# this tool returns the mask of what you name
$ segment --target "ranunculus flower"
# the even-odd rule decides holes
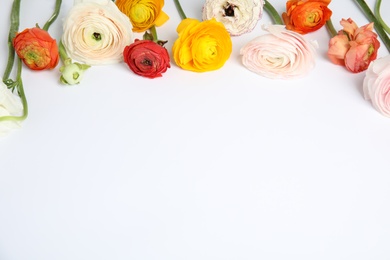
[[[390,56],[385,56],[387,57],[380,58],[374,61],[370,64],[368,68],[363,82],[363,86],[364,96],[366,100],[371,100],[373,107],[386,117],[390,117]]]
[[[85,64],[81,64],[76,62],[75,63],[69,62],[71,63],[66,64],[60,68],[61,75],[60,79],[61,83],[69,85],[72,85],[79,84],[83,78],[84,74],[84,73],[90,66]]]
[[[358,27],[354,21],[350,19],[342,19],[340,23],[343,27],[343,30],[340,30],[336,36],[331,39],[329,43],[328,56],[334,64],[345,66],[350,71],[356,73],[366,70],[371,62],[376,59],[378,50],[380,46],[380,43],[377,38],[377,34],[373,30],[374,24],[371,23],[361,27]]]
[[[203,20],[209,20],[213,18],[225,25],[227,31],[232,35],[240,35],[252,31],[261,17],[263,11],[264,1],[262,0],[233,0],[229,1],[225,0],[207,0],[204,4],[202,14]]]
[[[149,78],[161,77],[163,72],[164,74],[170,66],[170,60],[168,52],[166,48],[155,42],[150,40],[135,40],[135,42],[125,48],[123,53],[125,62],[129,67],[135,74]]]
[[[263,29],[269,32],[254,39],[245,45],[240,51],[242,58],[243,65],[252,71],[260,75],[270,78],[274,78],[287,79],[301,77],[307,74],[315,65],[315,52],[316,42],[307,42],[303,36],[298,33],[285,29],[285,27],[281,25],[268,25],[268,27],[263,27]]]
[[[20,98],[12,93],[3,82],[3,81],[0,77],[0,118],[6,116],[18,116],[22,115],[23,111],[23,106]],[[10,131],[16,128],[20,128],[20,121],[14,120],[0,120],[0,136],[4,136]]]
[[[18,56],[22,59],[26,66],[33,70],[40,70],[51,69],[55,68],[59,61],[59,56],[58,47],[55,39],[52,38],[47,31],[36,27],[32,28],[26,29],[25,30],[17,34],[13,40],[14,48]]]
[[[287,29],[303,34],[309,33],[315,31],[319,29],[331,18],[332,12],[328,7],[331,0],[289,0],[286,4],[286,12],[283,13],[282,16]]]
[[[131,22],[127,16],[123,14],[111,0],[77,0],[65,19],[63,26],[63,31],[62,42],[70,58],[90,65],[110,64],[119,62],[123,60],[123,49],[134,41]]]
[[[147,30],[153,26],[160,26],[166,22],[169,18],[167,14],[162,11],[164,4],[164,0],[116,0],[115,2],[119,9],[125,14],[129,17],[132,23],[134,32],[143,32]]]
[[[232,43],[230,35],[225,28],[223,24],[213,19],[201,22],[195,19],[188,18],[181,21],[177,28],[177,31],[179,36],[172,48],[174,60],[178,66],[186,70],[198,72],[202,72],[216,70],[222,67],[228,59],[232,51]]]

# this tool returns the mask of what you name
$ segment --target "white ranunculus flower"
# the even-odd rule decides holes
[[[225,0],[206,0],[203,9],[202,16],[203,20],[209,20],[213,18],[220,22],[224,24],[228,32],[233,36],[240,35],[252,31],[261,17],[263,12],[264,0],[233,0],[229,1]]]
[[[3,81],[0,77],[0,118],[6,116],[18,116],[22,115],[23,111],[23,106],[20,98],[12,93],[3,82]],[[5,135],[12,130],[20,127],[20,121],[7,120],[1,121],[0,119],[0,137]]]
[[[375,109],[383,115],[390,118],[390,54],[388,56],[374,60],[375,61],[371,62],[368,68],[363,82],[363,86],[364,96],[366,100],[371,100],[372,103]]]
[[[110,64],[119,62],[123,60],[123,49],[128,45],[134,42],[134,36],[132,30],[132,25],[128,17],[119,10],[113,1],[109,0],[76,0],[74,5],[66,17],[63,26],[63,31],[62,42],[70,58],[91,65]]]
[[[315,58],[317,43],[306,41],[304,37],[298,33],[285,29],[285,27],[281,25],[269,25],[267,26],[263,26],[263,29],[269,32],[254,39],[241,48],[240,53],[242,56],[243,65],[252,71],[258,74],[269,78],[290,79],[305,76],[315,65]]]

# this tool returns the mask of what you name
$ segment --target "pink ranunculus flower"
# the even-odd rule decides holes
[[[128,17],[120,11],[112,0],[75,0],[74,5],[65,18],[63,25],[63,29],[62,42],[68,54],[71,59],[91,65],[100,65],[116,63],[123,61],[123,49],[128,45],[134,42],[134,36],[132,30],[132,25]]]
[[[378,50],[380,46],[380,43],[377,39],[377,34],[373,30],[374,24],[370,23],[359,28],[351,18],[348,19],[342,19],[340,23],[343,27],[343,29],[339,31],[337,35],[331,39],[329,43],[328,56],[331,61],[335,64],[345,66],[350,72],[357,73],[366,70],[371,62],[376,59]]]
[[[363,83],[363,90],[365,99],[371,101],[376,110],[385,116],[390,117],[390,55],[385,57],[377,59],[370,64],[367,70]]]
[[[290,30],[286,30],[284,26],[280,25],[269,25],[262,28],[270,33],[262,35],[254,39],[245,45],[240,51],[242,58],[243,65],[254,72],[265,77],[271,78],[288,79],[302,77],[308,73],[315,65],[315,49],[317,46],[316,42],[307,42],[304,37],[298,33],[294,32]]]

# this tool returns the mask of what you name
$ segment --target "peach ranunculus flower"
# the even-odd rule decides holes
[[[129,17],[133,26],[133,32],[143,32],[147,30],[153,26],[160,26],[166,22],[169,18],[167,14],[162,11],[164,4],[164,0],[116,0],[115,2],[118,7],[123,13]]]
[[[19,116],[23,114],[23,106],[20,98],[12,93],[3,82],[3,81],[0,77],[0,136],[4,136],[12,130],[20,127],[20,120],[8,120],[3,117],[14,116]]]
[[[377,34],[373,30],[374,24],[370,23],[359,28],[354,21],[350,18],[346,20],[342,19],[340,23],[343,27],[343,30],[340,30],[336,36],[332,38],[329,43],[328,56],[334,64],[345,66],[351,72],[355,73],[363,71],[367,69],[371,61],[375,60],[377,56],[377,52],[380,46],[380,43],[377,38]]]
[[[206,0],[203,6],[202,16],[203,20],[209,20],[214,18],[218,21],[223,23],[229,33],[233,36],[240,35],[252,31],[261,17],[263,12],[264,0],[233,0],[229,1],[225,0]]]
[[[56,40],[52,38],[48,32],[40,28],[35,27],[33,28],[26,29],[21,32],[17,33],[13,41],[13,45],[15,50],[17,54],[22,60],[26,66],[33,70],[40,70],[51,69],[55,68],[59,61],[59,52]]]
[[[298,33],[285,29],[285,27],[281,25],[268,25],[267,27],[263,26],[263,29],[269,32],[254,39],[245,45],[240,51],[242,58],[243,65],[252,71],[262,76],[270,78],[287,79],[302,77],[308,73],[315,65],[315,58],[317,43],[306,41],[304,37]]]
[[[134,41],[131,22],[127,16],[123,14],[111,0],[76,0],[74,5],[66,17],[63,26],[63,31],[62,42],[70,58],[91,65],[110,64],[119,62],[123,60],[123,49]]]
[[[370,64],[367,70],[363,83],[363,90],[365,99],[371,101],[375,109],[385,116],[390,118],[390,55],[385,57],[377,59]]]
[[[283,13],[282,16],[287,29],[303,34],[309,33],[315,31],[319,29],[331,18],[332,12],[328,7],[331,0],[289,0],[286,4],[286,12]]]
[[[232,49],[232,43],[230,35],[225,28],[223,24],[213,19],[201,22],[195,19],[186,18],[178,25],[177,30],[179,36],[172,47],[173,57],[177,65],[183,69],[196,72],[203,72],[216,70],[222,67],[231,55]]]

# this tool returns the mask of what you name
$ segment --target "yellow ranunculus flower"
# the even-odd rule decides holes
[[[122,12],[129,17],[133,26],[133,32],[143,32],[147,30],[153,26],[160,26],[166,22],[169,18],[167,14],[162,11],[164,4],[164,0],[116,0],[115,2],[121,12]]]
[[[186,18],[178,25],[177,30],[179,37],[175,42],[172,50],[174,59],[177,65],[183,69],[198,72],[204,72],[220,69],[228,59],[232,51],[232,43],[230,35],[222,23],[218,22],[214,19],[203,21],[201,22],[195,19]]]

